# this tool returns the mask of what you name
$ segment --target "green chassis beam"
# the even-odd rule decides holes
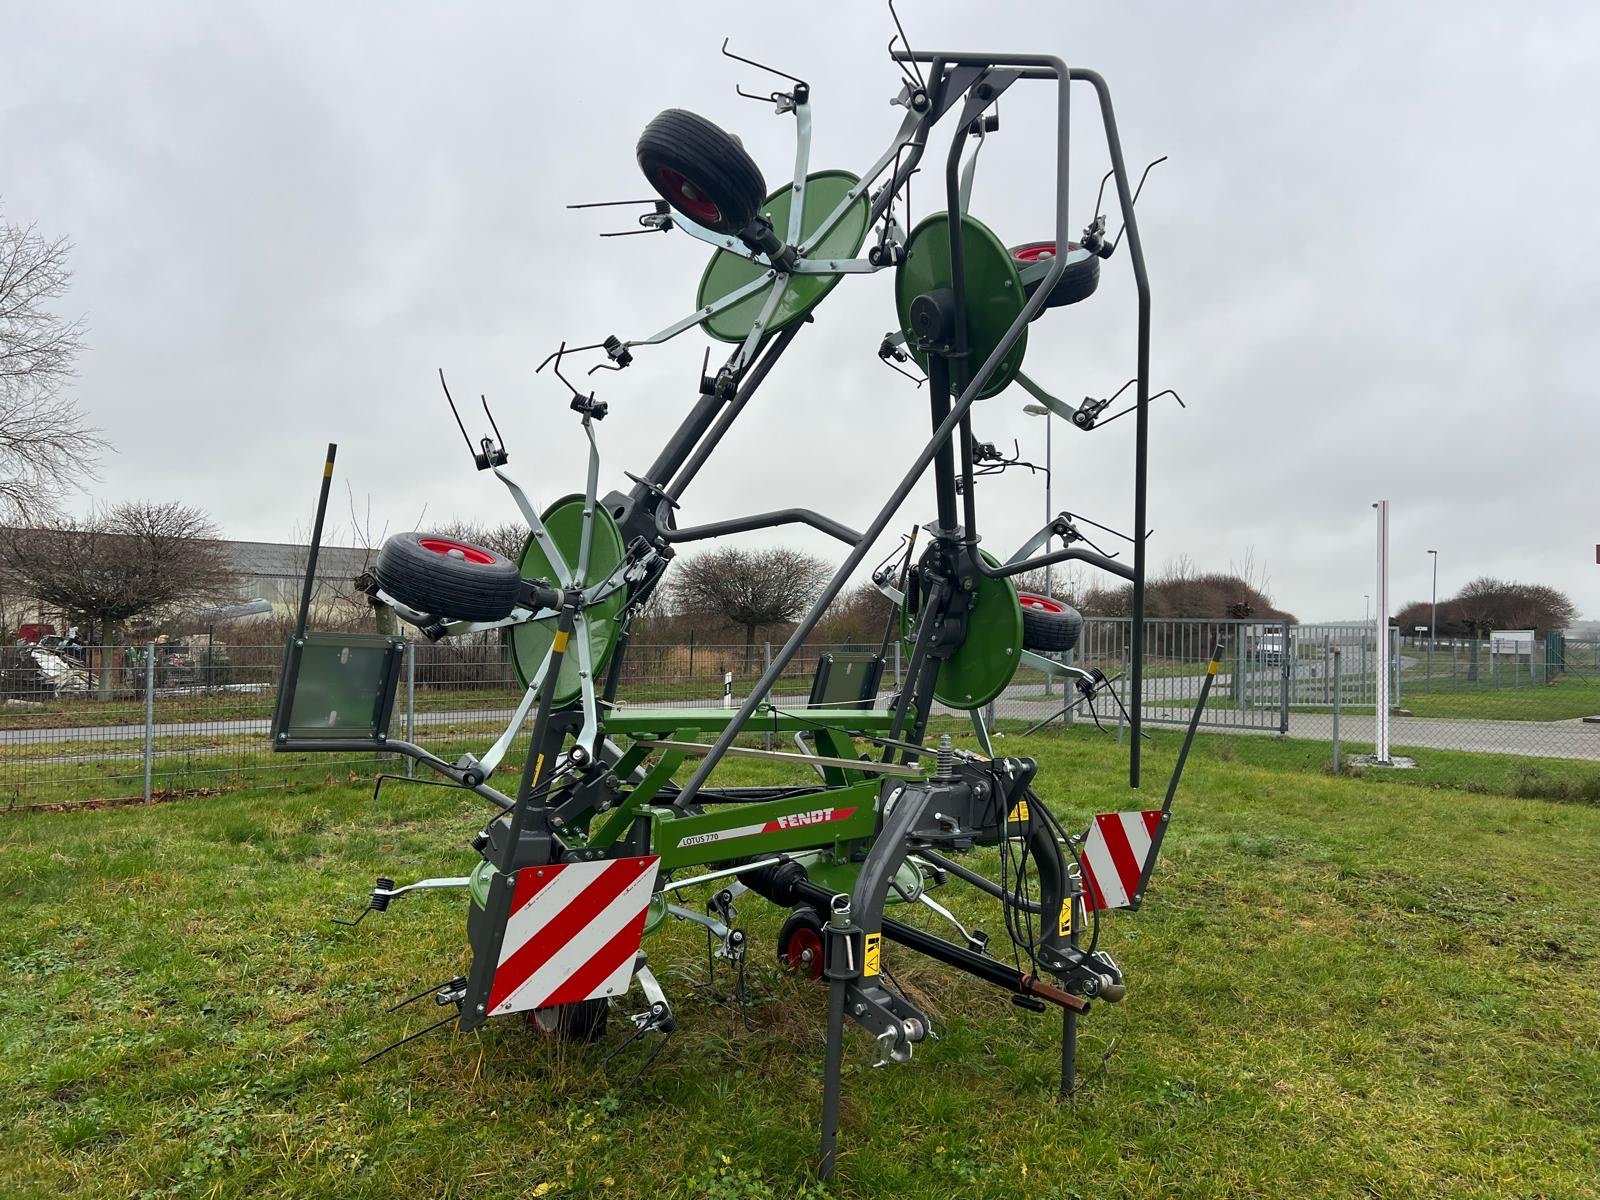
[[[684,816],[669,808],[651,807],[645,810],[652,822],[652,847],[661,858],[662,871],[788,851],[832,849],[838,858],[847,856],[846,842],[873,837],[878,823],[876,804],[881,782],[870,780],[840,788],[828,788],[796,797],[741,805],[717,805],[698,815]]]
[[[744,804],[718,805],[691,816],[652,803],[690,753],[670,748],[665,750],[619,805],[592,821],[586,846],[593,849],[611,846],[642,815],[652,822],[651,848],[662,857],[663,870],[789,850],[843,848],[845,842],[874,835],[877,824],[876,801],[882,781],[846,767],[826,766],[821,786],[796,796]],[[850,731],[883,731],[891,726],[894,714],[885,710],[809,709],[793,712],[761,709],[745,728],[750,734],[806,732],[816,737],[820,752],[843,759],[852,755]],[[634,709],[608,715],[604,723],[608,735],[690,742],[705,734],[720,733],[732,721],[735,709]],[[617,767],[620,775],[646,763],[648,752],[637,744],[627,749]]]

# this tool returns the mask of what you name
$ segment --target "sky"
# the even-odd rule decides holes
[[[680,234],[600,239],[627,222],[617,210],[567,211],[566,204],[647,195],[632,153],[639,131],[664,107],[691,108],[739,135],[773,187],[793,172],[793,120],[734,94],[771,84],[717,52],[723,39],[812,83],[812,169],[869,167],[898,127],[887,7],[839,2],[805,6],[780,54],[738,25],[636,4],[8,5],[9,69],[0,76],[0,200],[7,218],[74,241],[68,310],[90,326],[74,395],[114,446],[88,498],[176,500],[206,509],[231,538],[290,541],[309,529],[325,443],[340,443],[333,540],[462,519],[498,524],[517,515],[500,484],[474,471],[438,391],[441,366],[459,399],[489,396],[520,480],[541,504],[583,487],[583,437],[559,382],[533,369],[559,344],[647,336],[689,312],[708,248]],[[1438,549],[1440,596],[1483,574],[1552,584],[1600,618],[1595,330],[1600,327],[1600,137],[1592,85],[1600,75],[1600,7],[1582,4],[903,3],[898,7],[916,48],[1051,51],[1108,78],[1129,163],[1162,156],[1138,208],[1153,294],[1152,387],[1181,393],[1152,409],[1149,555],[1154,571],[1183,558],[1206,570],[1252,563],[1278,605],[1309,621],[1356,618],[1374,591],[1375,499],[1390,499],[1393,607],[1430,595],[1430,549]],[[799,504],[864,527],[927,435],[927,398],[875,358],[895,322],[892,278],[846,278],[785,356],[684,499],[683,524]],[[1134,372],[1135,294],[1126,251],[1106,262],[1098,293],[1031,326],[1025,371],[1069,402],[1110,393]],[[1044,83],[1010,91],[981,158],[971,211],[1009,245],[1053,233],[1054,90]],[[695,330],[592,380],[611,412],[600,428],[603,491],[642,470],[691,406],[706,338]],[[1055,423],[1054,505],[1124,530],[1132,528],[1132,418],[1089,434]],[[982,485],[983,543],[1004,557],[1044,521],[1043,479],[1017,470]],[[1075,91],[1069,207],[1073,229],[1087,223],[1107,157],[1090,91]],[[1043,460],[1046,430],[1016,386],[974,409],[977,436]],[[837,561],[839,544],[801,529],[745,538],[797,544]],[[931,486],[923,486],[890,529],[933,518]],[[931,211],[936,168],[912,185],[913,216]],[[951,122],[939,126],[927,162],[941,165]]]

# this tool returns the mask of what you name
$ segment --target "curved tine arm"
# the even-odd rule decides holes
[[[796,153],[789,220],[787,230],[786,243],[791,246],[798,244],[802,232],[812,128],[811,110],[810,103],[797,103],[793,109],[796,122]]]
[[[999,568],[989,568],[983,563],[984,574],[997,579],[1019,574],[1045,566],[1066,561],[1082,561],[1130,582],[1136,580],[1136,570],[1097,552],[1074,547],[1070,547],[1019,562],[1008,563]]]
[[[482,757],[478,763],[485,779],[496,769],[509,749],[538,696],[551,661],[551,655],[548,650],[545,657],[526,690],[506,729]]]
[[[1031,651],[1023,650],[1019,658],[1019,664],[1064,679],[1087,680],[1092,678],[1088,672],[1080,668],[1074,667]]]
[[[734,306],[768,285],[777,275],[777,271],[769,269],[744,286],[738,288],[711,304],[701,308],[647,338],[625,341],[624,346],[629,347],[660,344],[675,337],[712,316]]]
[[[1005,566],[1025,561],[1040,548],[1048,545],[1053,537],[1057,536],[1056,519],[1052,520],[1039,529],[1006,560]]]
[[[557,576],[557,581],[563,588],[571,586],[574,577],[570,568],[537,512],[520,486],[501,470],[497,468],[494,473],[507,488],[523,514],[533,536],[545,554]]]
[[[1061,400],[1045,390],[1019,369],[1015,374],[1016,381],[1031,395],[1055,415],[1070,422],[1076,417],[1077,408]]]
[[[769,293],[745,340],[727,366],[736,374],[740,374],[759,351],[767,335],[767,329],[788,290],[789,274],[782,272],[777,272]]]
[[[590,761],[594,761],[599,732],[592,654],[586,619],[581,608],[574,616],[574,627],[573,636],[576,640],[583,719],[583,723],[575,744],[584,750]]]
[[[589,443],[589,450],[580,539],[579,558],[574,579],[580,587],[587,585],[594,525],[600,458],[592,418],[586,415],[581,423]]]

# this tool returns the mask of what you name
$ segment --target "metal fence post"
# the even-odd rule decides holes
[[[144,745],[143,743],[143,798],[147,803],[152,797],[155,667],[156,643],[150,641],[146,646]]]
[[[1340,721],[1341,699],[1340,693],[1341,675],[1341,648],[1336,644],[1332,650],[1332,769],[1337,774],[1340,769]]]
[[[416,670],[416,642],[408,640],[405,647],[406,671],[406,741],[415,743],[415,692]],[[413,777],[415,766],[414,760],[409,756],[406,756],[406,774],[408,778]]]
[[[764,671],[771,668],[772,658],[772,649],[770,641],[764,642]],[[769,730],[765,735],[765,749],[771,751],[773,747],[772,734]]]
[[[894,670],[896,691],[899,691],[902,686],[902,658],[901,643],[898,639],[893,643],[894,655]]]
[[[1290,696],[1293,674],[1295,648],[1291,644],[1291,626],[1285,621],[1281,626],[1280,650],[1281,654],[1280,726],[1279,733],[1286,736],[1289,726]]]
[[[1123,716],[1125,705],[1118,703],[1117,708],[1117,746],[1122,747],[1124,739],[1124,720]],[[1124,639],[1121,649],[1121,669],[1119,673],[1119,677],[1126,675],[1128,658],[1128,642]],[[1130,620],[1129,625],[1130,634],[1132,629],[1132,624]]]
[[[1086,622],[1084,626],[1080,631],[1079,640],[1067,653],[1067,665],[1076,667],[1079,649],[1088,631]],[[1076,704],[1067,704],[1065,711],[1064,724],[1070,727],[1075,723]],[[1062,694],[1064,699],[1070,694],[1064,680]]]

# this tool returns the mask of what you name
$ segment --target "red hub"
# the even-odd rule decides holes
[[[427,537],[419,539],[418,544],[427,550],[442,555],[460,558],[468,562],[480,565],[493,565],[497,560],[493,555],[477,547],[442,537]]]
[[[800,927],[793,931],[788,941],[785,956],[786,965],[791,969],[812,980],[821,980],[823,967],[823,945],[821,935],[810,927]]]
[[[1022,607],[1053,614],[1063,614],[1066,610],[1064,605],[1048,597],[1030,593],[1018,593],[1018,601]]]
[[[690,181],[681,174],[668,166],[657,167],[655,178],[658,186],[670,199],[673,206],[699,223],[711,226],[721,222],[722,215],[718,206]]]

